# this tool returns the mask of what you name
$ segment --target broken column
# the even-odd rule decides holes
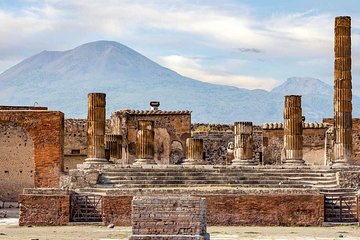
[[[200,165],[205,164],[204,160],[203,159],[203,139],[193,138],[187,138],[186,141],[186,158],[183,163],[183,165]]]
[[[333,165],[338,166],[351,164],[352,160],[352,85],[351,62],[351,18],[347,16],[335,17],[335,29],[334,50],[335,54],[334,73],[334,121],[335,133],[334,156]]]
[[[136,165],[151,164],[155,164],[154,157],[154,121],[144,120],[139,120],[138,123],[138,128],[136,138],[136,159],[134,164]]]
[[[106,117],[105,113],[106,99],[106,94],[102,93],[88,93],[88,107],[87,130],[87,157],[85,160],[86,162],[95,163],[106,163],[108,162],[105,156],[105,145],[104,141]]]
[[[284,117],[284,147],[283,154],[284,154],[282,163],[290,165],[302,165],[305,163],[303,159],[303,138],[302,115],[301,100],[301,96],[295,95],[291,95],[289,96],[285,96]]]
[[[105,137],[105,141],[106,149],[109,149],[110,155],[110,159],[115,160],[117,160],[122,158],[122,136],[117,134],[107,134]]]
[[[232,161],[232,165],[255,165],[256,163],[254,159],[253,158],[253,151],[252,147],[253,143],[253,127],[252,122],[235,122],[234,125],[235,140],[234,149],[234,158]]]

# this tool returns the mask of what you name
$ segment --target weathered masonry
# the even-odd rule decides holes
[[[136,158],[136,139],[139,121],[142,120],[147,120],[154,121],[154,159],[156,164],[169,164],[180,163],[185,157],[186,139],[191,137],[191,111],[172,111],[150,110],[139,111],[137,110],[121,110],[111,114],[111,133],[122,135],[123,141],[123,156],[122,158],[125,164],[132,164]]]
[[[182,213],[194,213],[203,207],[193,208],[195,204],[184,204],[194,198],[205,198],[207,203],[207,221],[208,225],[237,226],[316,226],[338,223],[359,224],[359,213],[360,166],[354,165],[359,163],[359,119],[351,119],[351,76],[349,67],[350,55],[349,49],[350,17],[340,17],[335,20],[335,77],[334,118],[325,120],[321,123],[309,123],[303,122],[300,96],[286,96],[284,104],[284,123],[267,123],[260,127],[248,122],[238,122],[234,126],[223,126],[224,132],[191,132],[191,111],[162,111],[158,109],[159,103],[153,102],[149,111],[121,110],[112,114],[110,124],[106,129],[104,94],[90,94],[87,127],[87,155],[83,157],[83,162],[60,176],[62,157],[56,150],[62,153],[61,135],[62,114],[58,112],[42,111],[15,111],[10,115],[0,115],[1,123],[14,124],[18,127],[23,127],[26,131],[15,129],[21,139],[31,138],[33,146],[28,142],[23,152],[32,157],[31,149],[34,149],[35,184],[24,190],[20,197],[20,225],[63,225],[81,222],[96,222],[103,224],[130,225],[133,213],[134,236],[139,235],[166,233],[171,235],[182,231],[197,235],[207,231],[189,228],[189,222],[183,223],[171,197],[175,196],[182,200],[176,202]],[[159,213],[154,210],[154,202],[161,209],[169,205],[173,208],[166,217],[160,216],[158,225],[154,224],[150,216]],[[41,138],[32,137],[31,129],[35,126],[39,126],[37,133]],[[39,165],[36,156],[49,160],[46,164]],[[121,137],[122,151],[115,151],[120,143],[114,137]],[[203,222],[197,221],[190,225],[202,226]],[[36,152],[37,147],[44,147],[40,152]],[[175,221],[165,223],[168,217]],[[39,114],[34,118],[26,114]],[[84,148],[80,148],[80,154],[84,154]],[[176,223],[184,226],[181,230]],[[10,139],[15,143],[19,139]]]
[[[22,193],[23,188],[36,187],[59,187],[60,174],[62,170],[63,156],[63,143],[64,117],[63,113],[55,111],[37,110],[0,110],[0,186],[0,199],[4,201],[17,201],[18,194]]]

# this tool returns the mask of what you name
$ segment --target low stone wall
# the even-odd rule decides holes
[[[22,226],[36,225],[41,226],[53,226],[66,225],[69,223],[70,215],[70,195],[31,195],[24,194],[19,196],[20,210],[19,225]]]
[[[324,220],[324,197],[320,194],[270,194],[249,195],[245,194],[239,195],[202,195],[192,194],[192,196],[203,197],[207,199],[207,221],[209,226],[321,226]],[[112,223],[121,226],[129,226],[131,222],[130,216],[131,196],[105,196],[103,206],[105,215],[103,219],[106,224]]]
[[[360,172],[358,168],[357,170],[343,171],[339,171],[337,177],[338,175],[339,184],[341,188],[354,188],[359,189],[360,187]]]
[[[134,197],[132,204],[132,233],[131,240],[164,239],[170,240],[181,239],[201,239],[205,240],[210,238],[206,231],[206,202],[205,198],[192,197],[186,196],[141,196],[139,197]]]
[[[131,204],[133,197],[134,196],[103,196],[102,201],[102,206],[103,222],[107,225],[112,223],[113,224],[119,226],[130,226],[131,224]]]
[[[206,196],[208,204],[208,210],[207,214],[208,218],[208,225],[215,226],[321,226],[324,220],[324,197],[321,195],[255,195],[227,196],[214,196]]]

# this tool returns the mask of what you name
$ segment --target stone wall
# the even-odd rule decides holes
[[[113,224],[119,226],[130,226],[131,224],[131,201],[132,203],[133,196],[103,196],[102,204],[103,222],[107,225],[112,223]]]
[[[138,127],[138,120],[151,120],[155,122],[155,137],[154,142],[155,160],[157,164],[173,164],[180,163],[185,156],[184,154],[186,139],[190,137],[191,133],[191,111],[162,111],[158,110],[148,111],[123,110],[112,113],[111,118],[111,133],[116,134],[121,134],[123,137],[123,155],[124,163],[131,164],[135,161],[136,141],[136,134]]]
[[[65,119],[64,124],[65,125],[64,130],[64,171],[67,172],[72,169],[76,169],[76,165],[83,163],[87,156],[87,119]],[[110,121],[108,118],[106,121],[106,133],[110,133]]]
[[[0,185],[1,189],[0,196],[4,201],[17,201],[17,197],[22,191],[23,187],[58,187],[63,160],[63,137],[64,117],[63,113],[54,111],[36,111],[0,110]]]
[[[41,226],[51,226],[68,225],[70,217],[70,195],[31,195],[23,194],[19,196],[20,210],[19,225],[22,226],[36,225]]]
[[[303,128],[303,157],[306,164],[315,165],[324,165],[325,147],[325,133],[327,129],[326,127],[319,127],[317,128]],[[280,128],[263,129],[263,154],[264,164],[281,164],[281,155],[284,143],[283,140],[283,127],[278,127]]]
[[[134,197],[132,204],[132,233],[131,240],[160,239],[183,239],[182,236],[187,239],[209,239],[209,236],[206,231],[206,202],[205,198],[192,197],[186,196],[146,196],[142,197]]]
[[[202,124],[198,123],[192,125],[192,137],[196,138],[200,138],[204,140],[204,157],[206,162],[212,165],[216,164],[225,165],[230,165],[233,158],[234,158],[233,151],[234,136],[233,129],[233,125],[217,124]],[[253,158],[261,162],[262,142],[262,132],[260,126],[254,126],[253,137]]]
[[[297,193],[273,192],[272,191],[255,194],[203,194],[189,193],[188,195],[207,198],[207,221],[210,226],[308,226],[321,226],[324,220],[324,199],[323,195],[312,193],[305,194]],[[123,196],[117,195],[112,196],[104,196],[103,205],[105,215],[103,219],[106,224],[111,223],[121,226],[129,226],[131,223],[130,213],[131,199],[130,195]]]
[[[353,146],[352,149],[353,153],[352,154],[352,158],[353,160],[355,165],[360,165],[360,118],[353,118],[352,123],[352,142]],[[334,119],[332,118],[325,118],[324,117],[323,122],[328,124],[332,126],[334,123]]]
[[[265,195],[216,196],[218,195],[206,196],[208,204],[208,210],[207,214],[208,218],[208,224],[212,226],[216,225],[221,226],[321,226],[324,220],[324,199],[322,195]]]

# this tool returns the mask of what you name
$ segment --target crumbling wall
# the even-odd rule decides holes
[[[328,127],[315,127],[311,128],[303,128],[303,158],[306,164],[315,165],[324,165],[325,149],[325,133]],[[278,128],[263,129],[263,150],[264,164],[281,164],[281,155],[284,143],[283,138],[284,134],[282,126]]]
[[[360,118],[353,118],[352,121],[352,160],[354,161],[354,165],[360,165]],[[323,121],[323,123],[325,123],[331,126],[333,126],[334,122],[334,119],[332,118],[324,118]]]
[[[154,141],[155,160],[157,164],[178,164],[185,156],[184,152],[186,144],[186,138],[189,138],[191,134],[191,112],[187,111],[146,111],[122,110],[111,114],[111,132],[115,134],[121,134],[123,137],[123,158],[125,163],[132,164],[136,157],[136,134],[138,127],[138,120],[150,120],[155,122],[155,137]]]
[[[192,125],[192,137],[196,138],[200,138],[204,140],[204,158],[207,163],[211,165],[217,164],[224,165],[230,165],[232,160],[234,157],[233,152],[234,134],[233,129],[233,125],[223,124],[205,124],[197,123]],[[260,164],[262,157],[262,132],[260,126],[254,126],[253,137],[253,158],[257,160]]]
[[[64,117],[63,113],[55,111],[29,111],[8,110],[4,111],[0,111],[0,149],[1,153],[0,158],[0,171],[1,195],[12,200],[17,200],[17,195],[22,192],[22,188],[27,187],[58,187],[63,163],[63,139]]]
[[[34,156],[34,144],[27,130],[23,127],[10,124],[0,124],[0,170],[0,200],[5,201],[17,201],[18,195],[22,192],[23,188],[29,188],[34,187],[34,171],[35,167]]]

